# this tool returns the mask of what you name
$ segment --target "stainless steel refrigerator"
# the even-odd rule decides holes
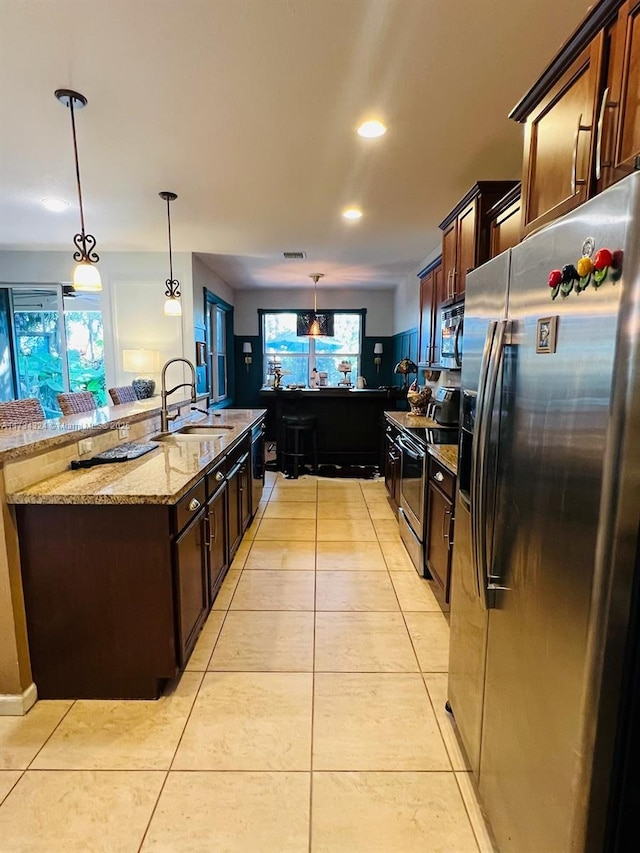
[[[637,573],[640,514],[640,173],[636,173],[467,276],[462,375],[462,423],[452,576],[449,701],[501,853],[559,853],[601,851],[619,713],[634,577]]]

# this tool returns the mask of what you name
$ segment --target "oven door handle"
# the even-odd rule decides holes
[[[408,446],[401,438],[397,439],[397,443],[403,452],[416,461],[423,461],[425,456],[424,452]]]

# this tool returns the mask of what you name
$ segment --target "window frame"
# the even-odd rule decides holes
[[[206,384],[211,404],[224,404],[232,400],[231,390],[234,381],[233,368],[233,361],[230,357],[230,345],[233,341],[233,306],[218,297],[206,288],[204,288],[205,298],[205,328],[206,350]],[[218,367],[220,358],[223,358],[225,387],[222,392],[219,386],[219,374]],[[218,339],[218,318],[220,318],[223,338],[222,345]]]

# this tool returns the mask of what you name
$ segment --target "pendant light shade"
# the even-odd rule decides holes
[[[297,325],[296,332],[297,336],[316,337],[334,335],[334,317],[332,312],[317,312],[317,283],[320,278],[324,277],[324,274],[316,273],[309,276],[314,282],[314,310],[311,312],[297,312]]]
[[[75,110],[84,108],[87,104],[87,99],[80,93],[67,89],[57,89],[54,96],[70,110],[79,206],[81,229],[73,238],[77,251],[72,255],[77,264],[73,274],[73,284],[76,290],[96,292],[102,290],[100,274],[95,264],[99,261],[99,256],[95,251],[96,241],[95,237],[85,232],[85,225],[77,143],[75,121]]]
[[[164,316],[181,316],[182,314],[180,287],[178,280],[173,278],[172,257],[171,225],[170,212],[170,202],[177,199],[177,194],[169,191],[160,191],[159,196],[166,201],[167,205],[168,238],[169,256],[169,277],[166,281],[164,312]]]

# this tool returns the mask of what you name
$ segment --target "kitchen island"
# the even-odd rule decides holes
[[[174,425],[174,433],[157,434],[156,416],[146,421],[138,438],[156,445],[152,451],[134,460],[78,470],[64,470],[19,489],[15,471],[5,472],[7,505],[13,505],[18,534],[22,580],[33,677],[41,698],[155,698],[166,682],[183,670],[243,533],[256,509],[252,504],[252,432],[264,419],[264,410],[227,410],[208,414],[194,413]],[[116,444],[117,431],[95,437]],[[77,443],[61,450],[77,457]],[[206,435],[192,433],[200,428],[210,432]]]
[[[341,387],[322,387],[324,388],[283,389],[263,388],[260,393],[261,401],[267,409],[267,440],[276,442],[278,449],[278,468],[283,470],[280,454],[284,444],[282,425],[282,415],[312,415],[316,417],[316,430],[319,464],[346,465],[382,465],[382,437],[383,413],[396,407],[398,401],[406,399],[406,391],[401,388],[362,389]]]

